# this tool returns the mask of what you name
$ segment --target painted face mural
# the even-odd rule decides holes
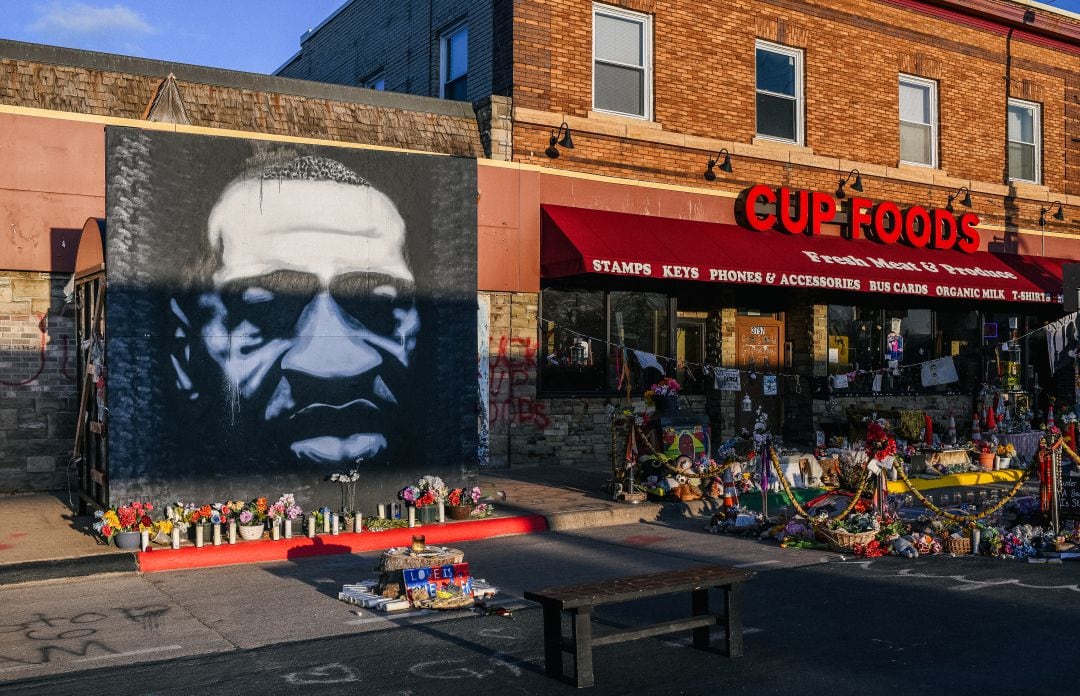
[[[195,490],[224,499],[286,491],[316,495],[327,474],[359,467],[367,473],[365,490],[381,503],[417,475],[432,474],[456,480],[476,453],[476,173],[474,160],[448,157],[109,129],[107,202],[108,336],[111,493]]]

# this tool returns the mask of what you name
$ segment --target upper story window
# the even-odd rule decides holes
[[[441,40],[440,97],[452,100],[462,101],[467,99],[468,55],[468,25],[460,25],[443,34]]]
[[[370,75],[368,77],[361,81],[360,86],[369,89],[381,91],[385,91],[385,75],[381,71]]]
[[[900,162],[931,167],[937,167],[937,82],[930,80],[901,74],[899,81],[899,102]]]
[[[1041,163],[1041,139],[1040,106],[1035,103],[1012,99],[1008,103],[1008,170],[1010,180],[1016,180],[1036,183],[1040,183]]]
[[[756,134],[761,137],[798,144],[803,144],[803,85],[802,70],[803,54],[800,50],[761,41],[756,41]]]
[[[652,16],[597,4],[593,8],[593,106],[595,110],[648,119],[652,119]]]

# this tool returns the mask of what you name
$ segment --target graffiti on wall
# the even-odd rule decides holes
[[[459,479],[464,462],[476,460],[476,431],[466,425],[476,406],[473,342],[476,330],[475,161],[458,158],[111,129],[107,136],[109,319],[110,476],[113,494],[129,480],[146,477],[173,491],[214,478],[219,494],[236,496],[238,489],[302,491],[331,473],[360,466],[367,484],[361,497],[380,501],[420,473]],[[145,438],[164,441],[166,450],[149,460]]]
[[[495,428],[500,423],[530,424],[539,429],[546,429],[550,424],[550,418],[546,411],[547,405],[528,395],[521,396],[519,392],[534,391],[527,387],[536,375],[538,344],[532,337],[515,337],[503,335],[498,337],[496,354],[492,356],[489,380],[489,415],[491,427]]]
[[[39,344],[37,350],[37,364],[32,370],[28,370],[29,376],[22,378],[18,375],[11,375],[12,379],[0,378],[0,385],[14,387],[26,386],[35,382],[45,371],[49,361],[49,347],[51,340],[49,329],[49,316],[45,313],[34,313],[37,319],[36,328],[39,334]],[[54,357],[57,362],[57,370],[68,381],[74,383],[75,379],[73,368],[69,366],[70,360],[70,336],[64,335],[59,343],[59,354]]]

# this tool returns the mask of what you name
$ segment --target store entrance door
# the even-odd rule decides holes
[[[737,367],[745,372],[740,376],[743,390],[739,395],[736,406],[738,427],[751,429],[760,406],[768,416],[769,432],[777,433],[782,431],[782,397],[779,375],[782,364],[784,340],[784,321],[782,313],[769,314],[740,309],[735,324]],[[745,396],[749,396],[752,407],[751,412],[744,412],[743,405]]]

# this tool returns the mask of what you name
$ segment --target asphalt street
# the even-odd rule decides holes
[[[819,551],[784,550],[748,539],[706,534],[699,518],[488,540],[460,545],[475,574],[502,588],[493,605],[508,608],[510,617],[468,611],[379,614],[337,601],[340,585],[370,576],[377,556],[336,556],[285,563],[142,575],[114,575],[0,588],[0,693],[192,694],[220,688],[245,692],[395,695],[451,692],[473,694],[558,694],[577,690],[543,675],[540,610],[519,598],[526,589],[712,563],[739,565],[759,572],[744,592],[745,657],[725,658],[721,630],[709,652],[691,648],[687,634],[655,638],[595,649],[596,694],[805,693],[1075,694],[1074,641],[1080,618],[1080,564],[1035,564],[975,557],[859,560]],[[689,612],[688,598],[672,597],[597,611],[597,623],[619,626],[649,623]]]

